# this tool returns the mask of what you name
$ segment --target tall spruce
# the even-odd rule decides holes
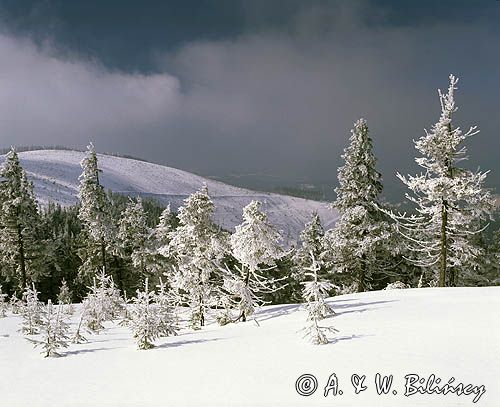
[[[107,254],[114,236],[114,227],[110,213],[110,203],[102,185],[100,184],[97,154],[92,143],[89,144],[85,158],[81,162],[81,166],[83,171],[80,177],[80,188],[79,192],[80,206],[78,217],[82,222],[86,239],[84,252],[82,256],[84,261],[79,271],[83,274],[91,273],[94,274],[100,270],[107,270],[108,266],[107,261]]]
[[[335,190],[337,197],[332,206],[339,211],[339,218],[334,228],[328,231],[326,238],[332,255],[333,271],[347,273],[353,278],[358,292],[362,292],[367,289],[371,275],[376,272],[382,272],[387,262],[385,255],[385,247],[390,236],[390,226],[382,212],[378,209],[380,204],[379,197],[382,190],[381,175],[376,169],[376,159],[373,152],[372,142],[366,120],[359,118],[351,131],[350,144],[342,156],[346,164],[338,169],[339,186]]]
[[[191,309],[191,326],[196,329],[204,326],[206,313],[209,307],[215,304],[218,288],[214,283],[216,269],[214,262],[223,255],[223,236],[213,222],[214,205],[208,193],[208,189],[205,185],[201,190],[194,193],[185,200],[183,206],[178,210],[179,226],[170,233],[170,240],[168,248],[160,251],[164,253],[168,253],[176,259],[177,271],[172,279],[172,284],[179,295],[179,301],[188,304]]]
[[[121,270],[119,277],[118,285],[124,292],[124,288],[135,288],[140,285],[148,273],[150,252],[149,251],[149,242],[150,230],[147,224],[147,218],[142,204],[142,200],[139,196],[135,201],[130,199],[125,209],[122,213],[119,223],[117,238],[119,253],[122,258],[126,261],[125,270]],[[128,272],[127,275],[122,275]]]
[[[478,133],[476,126],[472,127],[465,133],[453,124],[452,118],[457,109],[454,96],[458,79],[451,75],[447,94],[438,91],[441,107],[441,114],[438,122],[414,144],[420,155],[416,160],[417,164],[423,168],[424,172],[414,176],[398,176],[411,192],[406,197],[416,205],[417,215],[409,217],[399,217],[398,227],[402,235],[406,237],[414,254],[415,262],[434,271],[439,286],[456,285],[461,271],[469,271],[474,265],[474,260],[482,255],[483,249],[475,241],[474,236],[480,233],[484,228],[483,224],[489,217],[493,209],[492,194],[483,186],[488,172],[473,171],[460,167],[460,163],[468,158],[464,141]]]
[[[12,149],[6,156],[5,161],[0,170],[0,202],[1,206],[0,219],[0,260],[2,272],[8,280],[13,280],[21,290],[30,282],[37,281],[43,271],[43,261],[44,245],[40,235],[38,226],[40,218],[37,203],[34,196],[32,183],[27,179],[26,173],[20,164],[18,154]]]

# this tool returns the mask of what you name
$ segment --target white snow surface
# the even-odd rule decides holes
[[[173,210],[177,210],[187,196],[199,189],[205,182],[216,207],[215,220],[222,227],[232,230],[242,220],[242,208],[255,199],[263,202],[263,209],[268,213],[269,219],[284,235],[285,242],[290,243],[296,241],[305,223],[309,221],[313,211],[317,211],[325,228],[330,228],[337,218],[336,213],[330,210],[325,202],[320,202],[276,194],[253,191],[232,186],[173,168],[132,159],[98,154],[100,172],[100,180],[104,187],[118,193],[134,196],[153,197],[165,204],[170,203]],[[74,151],[48,150],[19,152],[19,158],[29,177],[34,183],[36,197],[42,205],[52,200],[66,206],[78,202],[78,178],[82,171],[80,165],[85,153]],[[4,156],[0,156],[0,163],[4,161]]]
[[[2,406],[71,407],[148,406],[246,406],[250,407],[269,406],[398,406],[480,406],[498,407],[500,398],[500,287],[481,288],[435,288],[392,290],[340,296],[329,299],[329,304],[337,311],[337,316],[323,321],[325,325],[335,326],[339,331],[328,345],[312,345],[304,341],[299,331],[304,325],[306,313],[299,305],[278,305],[265,307],[256,314],[259,326],[253,320],[221,327],[212,322],[200,331],[182,330],[180,335],[159,340],[156,349],[137,351],[128,329],[109,322],[105,331],[99,335],[88,335],[89,343],[70,346],[60,358],[44,358],[18,332],[20,317],[10,315],[0,320],[0,393]],[[404,396],[404,376],[412,372],[425,378],[434,373],[444,384],[452,377],[459,383],[485,386],[486,391],[476,404],[472,402],[474,395],[437,394]],[[299,376],[306,373],[316,375],[319,389],[309,397],[299,396],[294,387]],[[377,395],[374,384],[375,373],[394,376],[391,394]],[[331,373],[337,374],[342,395],[323,397],[323,390]],[[351,374],[366,375],[366,390],[355,396],[351,383]],[[74,317],[71,324],[73,329],[78,319]]]

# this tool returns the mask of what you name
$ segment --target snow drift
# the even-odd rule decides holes
[[[0,319],[0,392],[3,405],[11,407],[47,406],[152,406],[246,406],[250,407],[271,406],[398,406],[476,406],[496,407],[500,398],[500,327],[499,323],[500,287],[479,288],[431,288],[379,291],[335,297],[327,300],[338,315],[321,323],[339,329],[326,345],[312,345],[303,339],[300,331],[305,325],[306,312],[295,304],[267,306],[254,315],[257,321],[220,326],[212,322],[200,331],[182,330],[179,336],[158,340],[156,349],[138,351],[128,329],[108,322],[107,330],[99,335],[88,336],[89,342],[70,346],[60,358],[44,358],[19,334],[20,317],[10,315]],[[445,384],[453,377],[455,385],[461,383],[484,387],[485,391],[477,402],[473,403],[474,394],[458,396],[454,394],[416,394],[405,396],[405,375],[414,374],[426,379],[433,374]],[[305,374],[314,375],[318,383],[318,389],[310,396],[300,396],[296,389],[297,378]],[[377,373],[386,376],[393,375],[393,383],[388,394],[377,395],[374,379]],[[342,394],[324,396],[324,389],[333,372],[338,380],[338,387]],[[351,380],[353,374],[366,377],[365,390],[356,395]],[[72,322],[72,329],[77,322],[76,316]]]

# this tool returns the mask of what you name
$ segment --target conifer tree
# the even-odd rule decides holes
[[[317,263],[320,264],[320,274],[324,274],[326,270],[325,262],[321,259],[325,256],[326,247],[325,246],[325,232],[318,214],[317,212],[313,212],[310,221],[305,226],[300,235],[300,246],[295,251],[292,258],[293,266],[293,271],[292,275],[297,282],[302,282],[304,278],[304,271],[306,268],[311,266],[311,254],[312,252]]]
[[[311,265],[304,270],[305,280],[302,284],[304,286],[302,294],[304,301],[306,302],[305,307],[308,312],[307,320],[308,324],[305,329],[305,336],[314,344],[328,344],[328,339],[325,332],[338,332],[334,327],[323,327],[318,324],[319,321],[328,317],[334,314],[333,310],[325,301],[333,286],[330,282],[321,280],[319,277],[320,265],[316,260],[314,253],[310,251]]]
[[[110,203],[104,189],[100,183],[97,154],[92,143],[89,144],[86,155],[81,164],[83,171],[80,177],[80,188],[79,192],[80,206],[78,217],[82,222],[86,238],[86,243],[84,252],[81,256],[84,262],[80,268],[81,274],[94,273],[99,270],[103,270],[107,273],[107,254],[113,241],[114,233],[114,227],[110,213]]]
[[[133,333],[139,349],[150,349],[154,347],[155,340],[162,336],[175,335],[174,320],[168,302],[164,286],[160,284],[160,291],[158,295],[153,291],[149,291],[148,282],[146,278],[143,291],[137,290],[137,296],[133,298],[129,316],[129,326]]]
[[[180,224],[170,235],[169,253],[176,259],[177,270],[172,279],[172,284],[180,295],[180,302],[188,303],[191,309],[191,324],[193,328],[197,329],[204,325],[205,317],[208,307],[216,302],[216,296],[219,288],[214,285],[214,274],[217,269],[214,263],[223,256],[223,236],[213,223],[212,218],[214,210],[214,205],[208,194],[208,190],[205,185],[201,190],[194,193],[185,200],[183,206],[179,209],[178,216]]]
[[[390,234],[390,225],[385,219],[385,215],[378,209],[380,205],[379,198],[383,188],[381,181],[381,175],[376,169],[376,159],[372,150],[372,140],[369,134],[367,123],[365,119],[359,119],[351,131],[350,144],[342,156],[346,163],[338,171],[339,186],[335,190],[337,197],[332,207],[338,210],[339,218],[334,228],[327,233],[327,241],[333,256],[332,262],[334,271],[347,273],[354,277],[358,292],[365,291],[371,274],[377,271],[382,273],[387,261],[385,254]]]
[[[27,285],[23,293],[23,297],[24,303],[21,309],[21,313],[23,320],[21,330],[21,332],[27,335],[34,335],[39,332],[40,326],[42,320],[43,308],[43,304],[39,301],[38,296],[39,293],[36,289],[34,283],[32,283],[32,286]]]
[[[28,180],[25,171],[21,166],[16,151],[11,148],[0,170],[0,264],[2,264],[2,272],[9,280],[14,279],[22,290],[28,282],[37,281],[43,271],[43,260],[44,246],[38,232],[39,218],[38,207],[34,196],[32,183]]]
[[[262,305],[257,294],[280,289],[276,286],[277,280],[263,275],[261,267],[275,267],[277,259],[284,255],[281,245],[282,236],[268,221],[267,214],[260,210],[261,205],[260,201],[253,201],[243,209],[243,223],[237,226],[230,239],[231,251],[234,258],[240,263],[242,267],[235,267],[236,273],[230,278],[226,278],[225,287],[239,298],[238,306],[240,314],[237,320],[246,321],[246,318],[252,314],[257,306]]]
[[[61,348],[65,348],[69,346],[68,337],[69,326],[64,319],[64,315],[60,306],[55,309],[50,299],[47,304],[43,311],[41,320],[39,324],[40,329],[41,339],[28,339],[35,347],[40,346],[43,350],[44,357],[57,357],[62,356],[57,351]]]
[[[456,285],[460,272],[469,270],[475,259],[482,255],[482,248],[474,242],[473,237],[485,229],[482,225],[489,217],[493,208],[491,193],[483,187],[488,172],[473,171],[460,167],[459,163],[468,158],[466,148],[462,143],[479,132],[474,125],[465,133],[451,121],[457,109],[454,96],[458,79],[450,75],[450,84],[446,95],[439,91],[441,114],[438,122],[414,144],[420,156],[415,159],[425,172],[413,176],[398,176],[411,192],[406,197],[416,205],[417,215],[409,216],[399,216],[397,224],[402,235],[406,238],[413,253],[415,262],[434,271],[439,286]]]
[[[129,261],[132,267],[131,272],[137,282],[139,276],[146,277],[149,272],[149,264],[151,255],[149,246],[150,242],[149,238],[151,233],[147,223],[147,218],[142,204],[142,200],[139,196],[134,202],[131,198],[122,214],[119,224],[117,239],[119,243],[122,258]]]

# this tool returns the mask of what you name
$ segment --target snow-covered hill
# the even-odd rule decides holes
[[[331,226],[337,216],[324,203],[293,197],[252,191],[228,185],[173,168],[131,159],[105,155],[98,155],[99,166],[102,171],[100,178],[105,187],[119,193],[154,197],[165,204],[171,203],[173,209],[177,209],[185,198],[206,183],[216,206],[215,221],[224,228],[231,229],[241,222],[241,209],[253,199],[259,199],[264,203],[263,207],[269,215],[270,221],[283,231],[287,242],[296,240],[305,223],[309,220],[312,211],[317,211],[326,227]],[[80,151],[40,150],[19,153],[20,161],[35,185],[35,192],[40,203],[54,201],[66,205],[77,202],[78,186],[78,177],[81,173],[80,162],[85,155]],[[0,163],[5,158],[0,155]]]
[[[89,343],[70,346],[61,358],[45,359],[18,332],[20,318],[12,315],[0,319],[0,389],[1,405],[10,407],[95,406],[103,407],[226,406],[238,407],[283,406],[373,406],[422,407],[470,406],[497,407],[500,399],[500,287],[480,288],[431,288],[372,292],[335,297],[328,301],[338,315],[322,322],[338,329],[330,344],[317,346],[306,343],[298,331],[303,327],[306,314],[298,305],[281,305],[265,307],[256,316],[258,324],[254,321],[223,326],[211,323],[200,331],[183,330],[179,336],[158,340],[156,349],[138,351],[126,328],[108,322],[106,331],[99,335],[88,336]],[[441,379],[440,387],[454,378],[453,384],[471,384],[475,394],[405,394],[406,375],[415,374],[426,381],[432,374]],[[297,379],[304,374],[314,375],[318,382],[317,392],[309,396],[300,396],[296,390]],[[388,394],[378,395],[375,386],[375,373],[385,376],[393,375],[393,384]],[[339,395],[324,397],[324,388],[333,372],[338,380]],[[356,395],[350,378],[355,374],[365,377],[365,390]],[[299,388],[304,392],[308,391],[307,382],[303,379]],[[481,385],[486,390],[474,405],[473,400],[482,391]],[[76,316],[72,322],[73,329],[77,322]]]

